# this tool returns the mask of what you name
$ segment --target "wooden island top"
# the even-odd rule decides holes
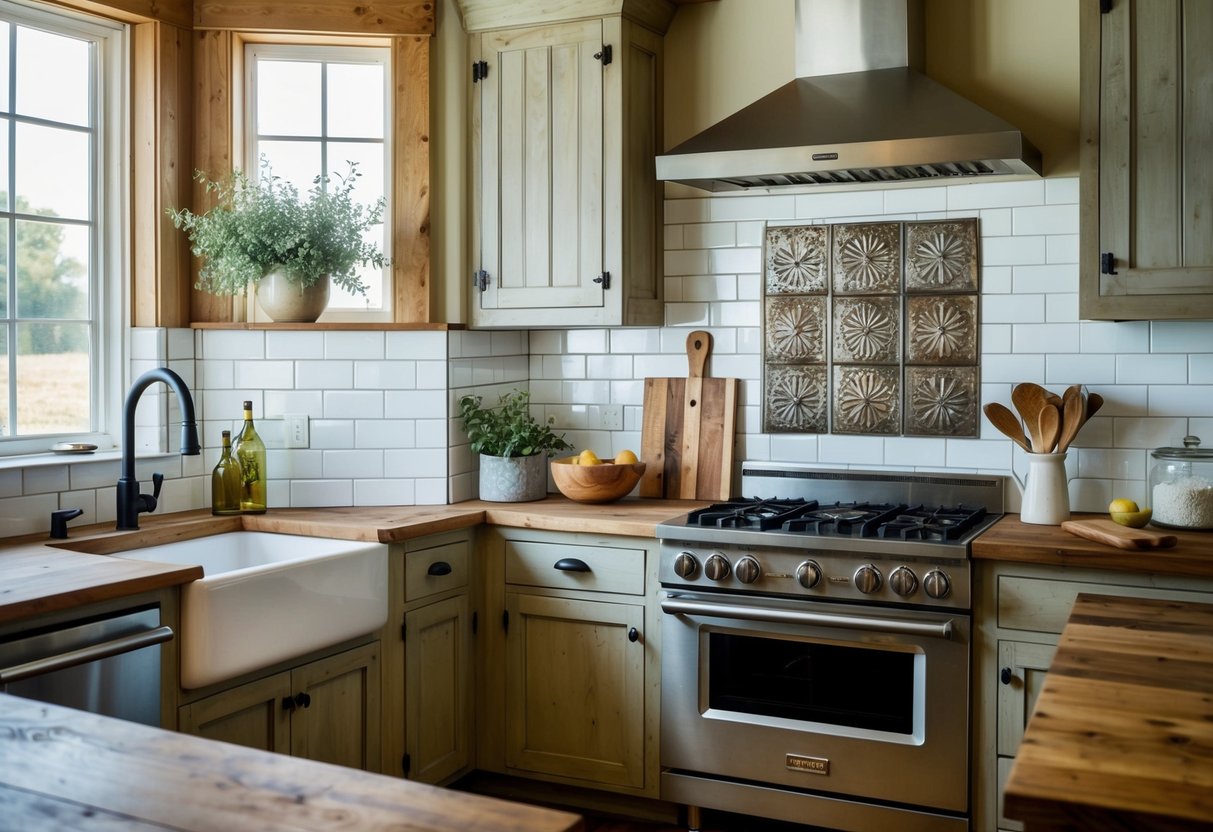
[[[1213,829],[1213,605],[1080,594],[1066,625],[1006,784],[1004,814],[1025,821],[1027,832],[1158,830],[1165,832]]]
[[[6,695],[0,697],[0,827],[31,832],[69,830],[175,830],[183,832],[294,832],[347,830],[409,832],[576,832],[584,827],[577,815],[424,785],[397,778],[226,744]]]

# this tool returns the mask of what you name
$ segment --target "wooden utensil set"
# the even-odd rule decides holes
[[[1070,385],[1063,396],[1059,396],[1034,383],[1024,381],[1013,388],[1011,398],[1018,415],[1000,403],[986,403],[983,410],[993,426],[1028,452],[1037,454],[1064,453],[1076,437],[1083,424],[1101,408],[1104,400],[1098,393],[1087,394],[1082,385]]]

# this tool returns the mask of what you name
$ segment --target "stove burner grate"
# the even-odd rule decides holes
[[[817,506],[817,502],[798,499],[767,499],[755,498],[747,500],[738,500],[713,505],[691,512],[687,519],[687,525],[726,528],[743,528],[764,531],[778,528],[789,518]]]
[[[934,508],[918,506],[899,513],[881,526],[877,532],[880,537],[904,540],[925,540],[943,542],[952,542],[960,539],[986,516],[985,507],[958,505],[954,507],[945,506]]]
[[[906,506],[899,505],[859,503],[839,503],[832,506],[809,511],[798,517],[786,521],[781,525],[782,531],[823,535],[829,534],[859,537],[873,537],[883,523],[887,522]]]

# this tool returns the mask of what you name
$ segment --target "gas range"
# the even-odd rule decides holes
[[[747,462],[742,464],[742,491],[750,497],[710,506],[658,525],[656,535],[663,541],[659,582],[668,589],[689,589],[964,609],[970,608],[969,543],[1002,515],[1003,479],[996,476],[826,469],[792,463]]]

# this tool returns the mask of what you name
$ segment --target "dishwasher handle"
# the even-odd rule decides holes
[[[0,669],[0,686],[129,652],[169,641],[175,636],[170,626],[161,626],[117,638],[112,640],[41,658]]]

